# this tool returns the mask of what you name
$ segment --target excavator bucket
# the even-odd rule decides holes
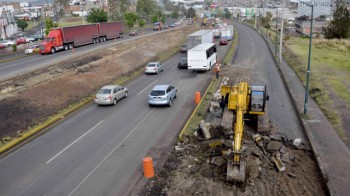
[[[227,181],[234,182],[244,182],[245,178],[246,165],[244,161],[240,161],[240,163],[233,163],[233,161],[232,160],[228,160],[227,169]]]

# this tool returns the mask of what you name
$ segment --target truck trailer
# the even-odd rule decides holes
[[[234,34],[233,29],[233,25],[225,25],[221,27],[221,37],[224,38],[225,38],[230,41],[231,40],[232,40],[234,35],[232,34]]]
[[[212,30],[200,30],[187,36],[187,50],[189,50],[196,46],[200,44],[207,43],[213,43],[213,34]]]
[[[47,36],[45,37],[43,42],[39,46],[41,54],[55,53],[56,51],[63,50],[67,50],[84,45],[94,43],[105,41],[108,39],[116,38],[121,36],[124,30],[124,26],[123,22],[112,22],[108,23],[101,23],[82,25],[77,26],[63,27],[51,29]]]

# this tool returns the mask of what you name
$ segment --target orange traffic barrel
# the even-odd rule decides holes
[[[201,97],[200,92],[195,92],[195,100],[194,98],[195,104],[199,104]]]
[[[151,157],[147,157],[143,158],[144,176],[146,178],[150,178],[154,176],[154,170],[153,166],[152,159]]]

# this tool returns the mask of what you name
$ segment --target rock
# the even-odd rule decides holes
[[[208,178],[212,178],[213,176],[212,171],[209,169],[205,169],[207,170],[203,170],[201,174],[205,177]]]
[[[296,175],[292,173],[288,173],[288,176],[292,178],[296,178],[297,176]]]
[[[217,118],[222,118],[222,112],[220,108],[218,111],[217,109],[214,113],[214,116]]]
[[[252,152],[253,155],[257,157],[263,156],[262,155],[261,151],[260,151],[255,148],[254,148]]]
[[[266,136],[262,136],[263,139],[265,144],[270,142],[271,141],[270,137]]]
[[[279,154],[278,152],[276,157],[272,157],[272,159],[279,172],[285,171],[286,167],[285,169],[285,165],[281,160]]]
[[[280,149],[280,152],[283,154],[287,153],[287,150],[285,146],[283,144]]]
[[[221,157],[213,157],[212,161],[211,159],[211,164],[213,164],[219,167],[223,166],[226,162],[226,161],[223,157],[219,156]]]
[[[213,98],[215,101],[219,101],[220,100],[222,95],[221,96],[220,92],[216,92],[215,94],[214,92]]]
[[[274,152],[279,151],[280,147],[281,149],[282,143],[278,141],[271,141],[267,144],[266,149],[266,150],[270,152]]]
[[[219,103],[217,102],[211,101],[210,105],[209,110],[211,113],[218,109],[220,109]]]
[[[184,148],[177,146],[173,147],[175,148],[175,151],[183,151],[184,149]]]
[[[284,154],[281,154],[281,160],[286,163],[289,163],[289,153],[288,152]]]
[[[209,131],[210,127],[210,123],[205,123],[204,119],[203,121],[202,119],[200,123],[200,128],[202,132],[205,139],[207,140],[211,138],[210,132]]]
[[[293,142],[293,145],[297,147],[301,144],[301,139],[300,138],[296,138]]]
[[[198,135],[198,131],[194,131],[193,136],[197,137]]]
[[[269,135],[270,139],[276,141],[281,141],[282,139],[283,138],[279,135],[273,134],[274,135]]]

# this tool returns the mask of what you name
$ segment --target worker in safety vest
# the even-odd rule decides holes
[[[219,77],[220,67],[220,65],[218,61],[214,69],[214,70],[216,74],[216,79],[220,78]]]

